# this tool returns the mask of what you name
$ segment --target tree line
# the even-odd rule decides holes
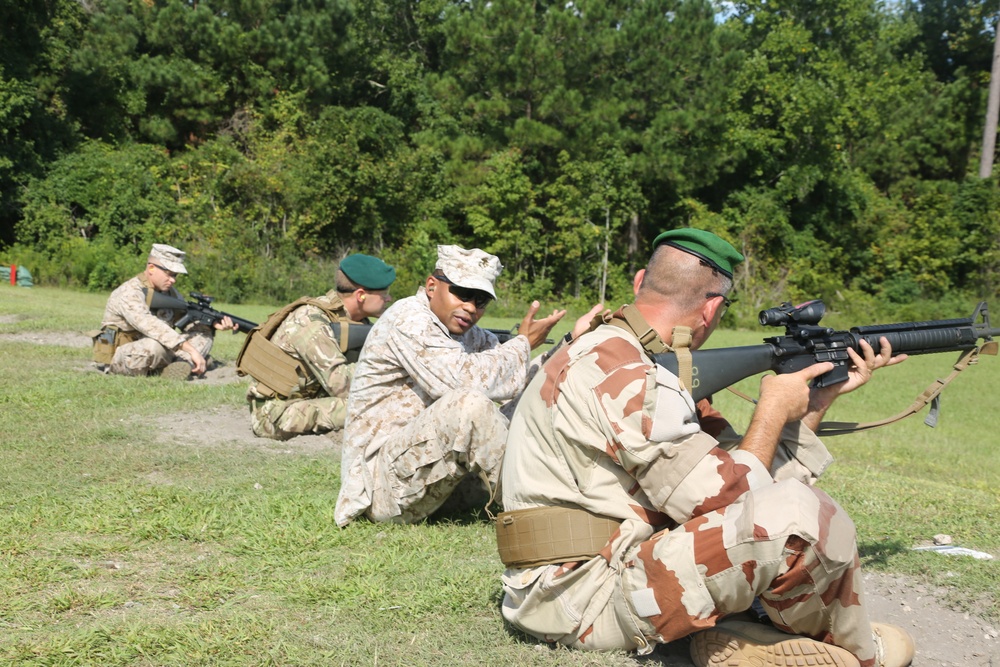
[[[497,253],[505,265],[499,314],[533,297],[570,305],[623,302],[657,232],[681,226],[708,228],[734,243],[748,259],[736,279],[735,322],[751,321],[759,309],[789,299],[823,297],[835,311],[857,316],[951,317],[1000,292],[1000,197],[995,179],[977,176],[999,1],[754,0],[720,3],[701,0],[240,0],[0,0],[0,260],[30,266],[37,282],[107,290],[136,272],[152,242],[172,243],[190,253],[190,285],[224,301],[278,303],[330,288],[333,266],[347,252],[375,253],[398,267],[397,296],[410,293],[433,264],[437,243],[459,243]]]

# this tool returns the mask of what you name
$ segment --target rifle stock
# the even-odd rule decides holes
[[[198,321],[209,325],[213,325],[227,316],[237,325],[240,332],[248,333],[258,325],[256,323],[225,312],[214,310],[210,305],[213,298],[199,293],[194,293],[190,295],[195,301],[187,301],[175,298],[154,290],[151,297],[146,287],[144,290],[150,310],[167,309],[185,311],[186,315],[179,320],[175,326],[181,330],[193,321]]]
[[[1000,336],[1000,329],[990,328],[986,303],[982,301],[969,318],[900,323],[854,327],[847,331],[838,331],[817,325],[825,309],[820,301],[812,301],[795,308],[788,304],[761,313],[761,323],[772,324],[765,314],[782,309],[786,313],[798,313],[808,306],[814,309],[806,319],[783,319],[778,322],[786,325],[786,335],[767,338],[762,345],[692,351],[692,396],[697,402],[745,378],[769,371],[779,374],[795,372],[819,362],[830,361],[836,365],[833,370],[816,379],[815,384],[820,387],[829,386],[846,380],[851,363],[847,348],[861,352],[861,340],[868,342],[877,354],[880,350],[880,337],[885,336],[895,354],[915,355],[970,350],[977,347],[979,340],[992,341],[993,336]],[[678,371],[677,357],[672,353],[654,354],[654,361],[676,375]]]

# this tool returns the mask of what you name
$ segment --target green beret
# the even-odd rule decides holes
[[[339,267],[348,278],[354,283],[370,290],[382,290],[387,288],[394,282],[396,275],[395,269],[376,257],[359,253],[347,256],[341,262]]]
[[[728,242],[708,231],[690,228],[683,228],[663,232],[656,237],[653,242],[654,249],[661,244],[665,244],[675,247],[698,257],[714,269],[732,278],[735,266],[744,260],[744,256],[740,253]]]

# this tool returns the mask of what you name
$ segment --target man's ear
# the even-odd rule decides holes
[[[637,295],[646,271],[644,267],[643,269],[638,270],[633,279],[633,292],[634,296]]]
[[[715,297],[706,300],[701,310],[701,315],[703,319],[704,326],[707,327],[711,325],[715,318],[717,312],[724,302],[723,300]]]
[[[430,293],[434,291],[434,286],[436,282],[433,277],[429,275],[425,282],[425,288],[426,292]]]

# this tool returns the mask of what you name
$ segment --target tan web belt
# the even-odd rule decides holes
[[[621,521],[597,515],[582,509],[555,507],[543,507],[499,513],[496,523],[497,545],[501,560],[508,568],[524,568],[589,559],[597,555],[608,543],[619,527]]]

